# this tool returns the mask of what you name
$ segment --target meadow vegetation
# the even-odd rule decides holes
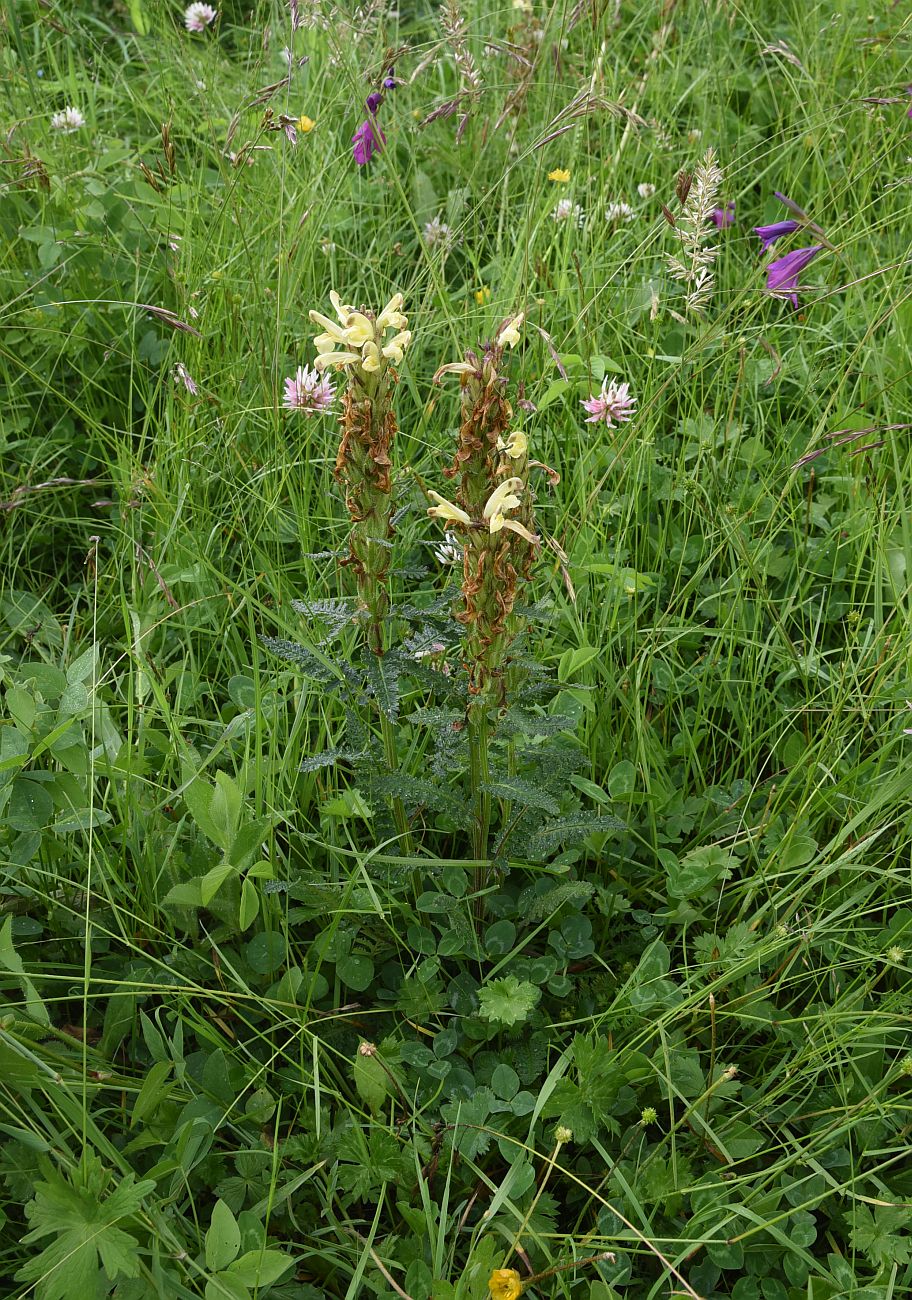
[[[165,0],[25,0],[0,14],[3,101],[0,548],[0,1294],[39,1300],[278,1300],[731,1297],[735,1300],[893,1300],[912,1293],[912,929],[910,775],[912,512],[909,9],[886,0],[447,0],[170,3]]]

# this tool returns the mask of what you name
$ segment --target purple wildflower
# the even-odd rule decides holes
[[[384,89],[389,90],[394,89],[398,84],[394,76],[394,67],[389,67],[387,75],[382,82]]]
[[[375,152],[380,152],[385,141],[385,136],[378,126],[370,120],[365,120],[358,127],[352,138],[354,159],[358,166],[363,166],[369,163]]]
[[[762,242],[763,251],[767,250],[777,239],[792,233],[800,227],[801,223],[795,220],[789,219],[767,225],[753,228],[754,233],[758,235]]]
[[[629,390],[629,383],[619,383],[613,379],[609,381],[605,379],[599,394],[580,401],[588,413],[586,423],[604,422],[609,428],[629,421],[634,413],[636,399],[631,396]]]
[[[788,298],[797,310],[798,304],[798,279],[803,270],[824,246],[823,243],[809,247],[796,249],[769,264],[767,268],[767,290]]]
[[[906,87],[906,93],[912,96],[912,85]],[[907,116],[912,118],[912,106],[911,104],[907,112]]]
[[[366,98],[366,107],[367,111],[371,116],[375,116],[379,108],[383,102],[383,95],[379,92],[373,92]]]
[[[719,230],[723,229],[734,224],[735,220],[735,201],[728,201],[723,203],[722,207],[713,209],[710,214],[710,218]]]
[[[307,367],[298,367],[295,377],[285,378],[283,403],[289,410],[302,410],[309,414],[321,413],[329,409],[335,397],[335,389],[330,380],[315,369],[311,370]]]

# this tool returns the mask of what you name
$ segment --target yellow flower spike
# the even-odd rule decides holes
[[[566,183],[570,181],[571,175],[569,170],[557,168],[548,173],[548,179],[553,182],[558,183]]]
[[[512,348],[519,342],[520,336],[519,332],[523,324],[525,316],[524,312],[520,312],[516,317],[511,319],[503,328],[497,338],[497,346],[500,347],[508,346]]]
[[[518,1300],[522,1292],[523,1288],[519,1273],[513,1269],[494,1269],[490,1277],[488,1283],[490,1294],[493,1300]]]
[[[428,495],[438,504],[428,508],[428,515],[442,520],[449,523],[460,523],[466,526],[471,526],[471,518],[466,512],[435,491],[429,491]]]
[[[302,114],[297,123],[298,130],[305,134],[311,132],[316,124],[315,121],[305,114]]]
[[[483,286],[475,291],[474,294],[475,300],[478,305],[482,305],[490,299],[491,293],[490,288],[486,286]]]

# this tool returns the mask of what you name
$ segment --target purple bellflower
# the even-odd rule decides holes
[[[767,250],[778,239],[799,229],[801,223],[792,219],[788,219],[778,222],[753,228],[754,233],[758,235],[762,242],[763,251]]]
[[[359,125],[352,138],[354,159],[357,165],[363,166],[369,163],[375,152],[382,152],[382,148],[385,143],[385,136],[377,124],[370,120],[366,120]]]
[[[796,249],[770,263],[767,268],[767,290],[788,298],[796,310],[798,306],[798,280],[803,270],[823,248],[823,243],[808,247]]]
[[[723,229],[734,224],[735,220],[735,201],[726,201],[721,207],[713,209],[710,214],[710,218],[719,230]]]

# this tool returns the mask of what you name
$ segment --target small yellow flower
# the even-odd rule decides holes
[[[566,183],[570,181],[571,174],[569,170],[558,168],[548,173],[548,179],[553,182],[558,183]]]
[[[483,286],[474,292],[475,301],[478,305],[482,305],[490,299],[491,293],[490,288],[486,286]]]
[[[305,134],[306,134],[313,130],[316,122],[304,113],[298,120],[297,125],[298,130]]]
[[[523,1289],[519,1273],[513,1269],[495,1269],[490,1276],[488,1284],[492,1300],[518,1300]]]

